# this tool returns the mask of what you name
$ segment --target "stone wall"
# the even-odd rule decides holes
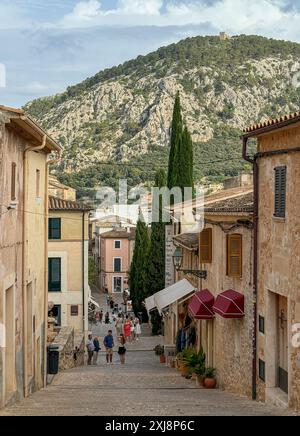
[[[71,327],[63,327],[51,345],[58,347],[59,355],[59,371],[62,371],[74,368],[74,367],[83,365],[85,352],[84,347],[84,337],[83,333],[75,333]],[[77,359],[74,359],[74,352],[78,347],[78,352],[76,353]]]
[[[299,259],[300,255],[300,239],[299,204],[297,200],[300,194],[300,152],[288,153],[261,158],[258,162],[259,168],[259,252],[258,315],[265,318],[265,333],[258,333],[258,357],[266,366],[266,373],[265,382],[258,378],[258,396],[260,400],[268,399],[268,392],[278,388],[278,361],[279,347],[282,351],[280,328],[278,321],[280,315],[277,302],[285,298],[287,307],[283,317],[287,320],[286,346],[287,350],[287,364],[289,376],[289,395],[287,399],[290,407],[300,410],[300,348],[292,347],[292,328],[300,322],[300,293]],[[260,139],[258,148],[260,152],[293,148],[299,146],[300,132],[300,126],[267,135]],[[275,180],[274,167],[287,166],[287,178],[286,217],[281,219],[274,217]]]

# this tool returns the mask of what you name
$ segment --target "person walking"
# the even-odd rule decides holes
[[[105,324],[110,324],[110,315],[108,311],[105,316]]]
[[[126,339],[124,335],[125,334],[121,334],[118,339],[119,341],[119,349],[118,353],[120,358],[120,363],[123,365],[125,365],[126,355],[126,346],[125,348],[126,343]]]
[[[114,342],[113,333],[110,329],[107,336],[105,336],[104,341],[103,343],[106,349],[106,358],[107,364],[112,364],[113,362],[113,354]]]
[[[93,362],[93,365],[96,366],[98,361],[98,356],[101,349],[100,346],[99,338],[97,337],[95,337],[93,342],[94,344]]]
[[[103,311],[102,309],[99,315],[99,320],[101,325],[103,321],[103,315],[104,317]]]
[[[131,323],[128,316],[126,316],[126,319],[124,325],[124,335],[126,339],[126,341],[130,340],[131,336]]]
[[[132,316],[130,320],[131,328],[131,342],[134,342],[136,338],[135,331],[135,321],[133,317]]]
[[[117,336],[120,337],[122,333],[123,335],[123,320],[121,314],[119,314],[117,320],[116,318],[115,328],[116,326]]]
[[[141,326],[139,318],[136,318],[135,323],[135,330],[136,340],[138,341],[140,336],[142,332],[141,331]]]
[[[90,366],[92,365],[92,361],[95,348],[93,340],[93,336],[90,334],[88,337],[87,343],[86,344],[88,355],[88,363],[87,361],[88,366]]]

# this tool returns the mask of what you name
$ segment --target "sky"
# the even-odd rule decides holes
[[[105,68],[120,64],[141,54],[146,54],[161,47],[191,36],[217,34],[221,31],[227,31],[230,35],[245,34],[256,34],[275,38],[300,42],[300,0],[0,0],[0,105],[21,106],[30,100],[64,91],[67,86],[78,83]]]

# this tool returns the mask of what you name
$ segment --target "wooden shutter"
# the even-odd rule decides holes
[[[114,272],[121,272],[122,266],[122,259],[120,258],[114,258]]]
[[[61,258],[49,258],[48,261],[48,291],[51,292],[61,292]]]
[[[285,218],[286,212],[286,182],[287,168],[284,166],[279,167],[275,168],[275,211],[274,216],[280,218]]]
[[[235,234],[233,235],[228,235],[227,240],[227,275],[230,277],[242,277],[242,235]]]
[[[48,228],[48,239],[51,240],[60,240],[61,238],[61,219],[59,218],[49,218],[48,223],[49,221]]]
[[[203,264],[208,263],[212,263],[212,230],[213,229],[209,228],[204,230],[203,231],[200,236],[200,262]]]
[[[15,201],[16,199],[16,163],[12,163],[11,170],[11,201]]]

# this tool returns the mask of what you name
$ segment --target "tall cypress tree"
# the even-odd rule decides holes
[[[144,221],[142,216],[140,216],[137,225],[136,232],[135,245],[132,263],[129,275],[129,281],[131,296],[133,302],[133,306],[135,313],[137,313],[143,310],[142,303],[144,301],[146,294],[146,284],[147,272],[148,260],[150,244],[148,228]]]
[[[174,165],[176,154],[181,136],[182,136],[183,124],[181,112],[181,107],[180,96],[179,91],[176,96],[174,108],[173,112],[173,116],[171,129],[170,152],[169,157],[168,178],[167,182],[169,187],[167,188],[172,189],[176,184],[175,178],[176,174]]]
[[[151,239],[147,274],[146,291],[147,296],[150,296],[164,289],[165,285],[165,223],[163,222],[162,209],[162,198],[159,198],[159,204],[155,204],[159,209],[159,222],[153,222],[156,220],[152,219],[151,232]],[[155,188],[162,188],[166,186],[166,175],[164,170],[160,170],[156,173]],[[158,214],[153,211],[153,217]]]
[[[193,180],[193,144],[191,136],[186,126],[184,126],[181,113],[181,109],[180,96],[178,91],[175,101],[172,124],[171,131],[171,138],[169,162],[168,177],[168,185],[169,189],[176,187],[180,187],[183,191],[185,187],[189,187],[193,188],[194,185]]]
[[[176,151],[174,162],[174,186],[180,187],[184,193],[184,187],[189,187],[193,188],[194,185],[193,180],[193,145],[191,136],[186,126],[185,126],[181,135],[178,143],[178,147]]]

